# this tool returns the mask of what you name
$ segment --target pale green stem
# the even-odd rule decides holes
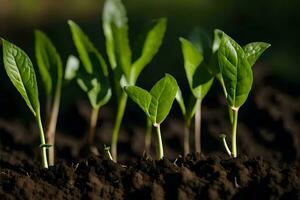
[[[41,154],[43,166],[44,168],[48,168],[47,151],[47,147],[45,146],[46,144],[45,139],[44,132],[41,120],[40,112],[38,112],[40,111],[36,112],[36,119],[38,127],[39,134],[40,138],[41,146]]]
[[[186,155],[190,153],[189,141],[190,139],[190,123],[186,122],[184,128],[184,155]]]
[[[226,151],[229,155],[230,156],[232,156],[232,154],[227,144],[226,140],[226,136],[225,135],[221,137],[222,141]]]
[[[157,138],[157,152],[158,158],[159,160],[163,159],[164,155],[163,145],[162,141],[160,128],[160,124],[155,124],[154,127],[156,128]]]
[[[202,103],[200,99],[196,109],[195,116],[195,151],[201,153],[201,109]]]
[[[237,129],[238,113],[238,108],[232,108],[233,114],[233,118],[232,133],[232,157],[236,158],[237,156],[237,150],[236,139]]]
[[[58,86],[55,94],[52,106],[49,120],[47,126],[46,136],[47,144],[49,144],[53,146],[49,147],[48,152],[49,166],[53,166],[55,161],[55,156],[54,152],[55,148],[55,135],[57,123],[57,120],[59,111],[61,95],[61,88],[62,87]]]
[[[127,99],[127,94],[126,96],[125,92],[122,92],[120,99],[118,103],[118,107],[117,114],[116,118],[112,135],[111,148],[112,158],[113,156],[114,161],[117,161],[117,147],[118,137],[124,113],[126,107]]]
[[[97,124],[99,113],[100,107],[95,107],[97,108],[93,108],[91,113],[90,124],[88,135],[88,143],[89,145],[93,145],[95,132]]]
[[[152,136],[152,123],[150,119],[148,117],[147,120],[146,132],[145,139],[145,148],[147,152],[151,152],[150,151]]]

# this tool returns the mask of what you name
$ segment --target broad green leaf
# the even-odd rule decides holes
[[[164,78],[160,79],[152,88],[150,91],[150,93],[152,97],[150,105],[149,110],[150,119],[154,122],[158,124],[160,124],[166,117],[170,111],[172,104],[175,99],[178,88],[177,82],[175,78],[172,76],[168,74],[166,74]]]
[[[143,89],[136,86],[128,86],[124,88],[125,91],[130,98],[139,105],[154,125],[159,124],[164,120],[170,111],[171,107],[176,96],[178,90],[178,86],[175,78],[168,74],[166,74],[164,78],[160,79],[152,88],[149,92]]]
[[[125,8],[121,1],[122,0],[106,0],[104,4],[103,13],[103,25],[104,33],[106,40],[106,46],[107,52],[112,69],[116,68],[117,66],[121,67],[123,72],[125,75],[128,81],[130,77],[131,63],[131,51],[129,43],[128,32],[128,21]]]
[[[187,40],[183,38],[180,38],[184,60],[184,65],[186,74],[189,84],[190,87],[193,93],[196,98],[203,99],[209,90],[213,82],[213,76],[208,70],[205,63],[203,63],[204,59],[203,55]]]
[[[151,101],[152,96],[151,95],[149,92],[139,87],[135,86],[125,86],[124,89],[128,96],[137,104],[138,104],[141,109],[145,112],[148,117],[149,115],[149,108]]]
[[[66,63],[65,73],[64,75],[64,79],[69,81],[74,79],[76,77],[77,73],[77,72],[79,69],[79,60],[76,56],[72,55],[69,55]]]
[[[250,66],[253,66],[257,60],[265,50],[269,48],[271,45],[267,43],[261,42],[253,42],[244,46],[243,49],[247,58],[248,62],[249,62]]]
[[[55,93],[56,89],[60,88],[61,87],[62,77],[62,63],[61,58],[56,49],[49,38],[42,32],[36,29],[35,34],[35,53],[40,74],[46,91],[46,95],[49,96]]]
[[[106,76],[108,75],[107,66],[101,54],[99,53],[90,40],[76,23],[70,20],[68,21],[72,34],[73,40],[78,52],[80,59],[82,62],[85,69],[89,74],[93,73],[93,59],[97,59],[100,66],[98,67],[101,67],[104,74]]]
[[[145,40],[142,51],[141,56],[133,63],[131,71],[131,78],[130,80],[132,84],[135,84],[137,78],[146,65],[151,61],[154,56],[158,51],[162,43],[166,29],[167,25],[167,20],[166,18],[162,18],[157,21],[153,27],[148,33]]]
[[[86,92],[89,98],[91,105],[95,108],[99,107],[107,103],[111,96],[111,90],[108,78],[108,73],[107,66],[102,56],[89,40],[89,39],[80,28],[80,27],[70,20],[69,23],[71,29],[74,42],[83,65],[84,69],[79,69],[77,76],[77,81],[82,90]]]
[[[38,89],[37,85],[35,72],[32,63],[26,53],[22,50],[13,44],[3,39],[2,38],[3,50],[3,56],[4,66],[7,73],[9,77],[13,84],[19,92],[34,115],[39,114],[40,110],[40,106],[38,96]]]
[[[247,58],[242,48],[232,39],[224,33],[222,39],[218,52],[218,56],[219,64],[224,82],[227,93],[227,101],[229,105],[233,108],[238,108],[243,105],[247,98],[252,86],[253,78],[252,70],[250,65],[247,60]]]

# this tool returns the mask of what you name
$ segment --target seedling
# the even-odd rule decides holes
[[[124,87],[124,90],[127,94],[144,112],[151,121],[156,130],[157,136],[158,155],[158,159],[162,159],[164,156],[163,146],[161,137],[160,124],[162,123],[169,113],[178,90],[178,86],[175,78],[168,74],[166,74],[164,78],[160,79],[152,88],[149,92],[137,86],[130,86]]]
[[[238,112],[240,107],[244,104],[247,99],[252,86],[253,76],[252,67],[261,54],[271,45],[269,44],[260,42],[256,42],[248,44],[243,48],[236,42],[222,31],[222,38],[219,46],[218,53],[218,61],[222,78],[224,82],[224,86],[226,97],[227,103],[231,110],[232,114],[232,142],[231,151],[229,151],[226,142],[224,135],[223,138],[223,142],[225,143],[225,147],[232,157],[237,157],[237,153],[236,138],[237,130]]]
[[[103,14],[103,28],[106,41],[106,49],[112,71],[113,72],[115,89],[117,97],[117,101],[118,107],[112,137],[111,147],[112,153],[112,157],[117,161],[117,146],[118,136],[120,128],[127,102],[127,96],[122,89],[123,86],[130,85],[135,85],[136,82],[141,72],[144,68],[152,59],[157,52],[162,42],[165,33],[167,21],[164,17],[156,21],[150,28],[146,36],[140,57],[132,63],[132,52],[129,44],[128,31],[128,20],[126,14],[126,9],[120,0],[106,0],[104,5]]]
[[[62,63],[61,58],[56,49],[49,38],[41,31],[37,30],[35,33],[35,52],[40,74],[44,85],[45,93],[47,99],[46,106],[47,104],[46,115],[47,122],[46,137],[47,144],[51,144],[51,146],[48,150],[49,165],[52,166],[54,165],[54,151],[55,135],[60,102],[61,96],[62,80],[63,74]]]
[[[102,56],[99,52],[94,46],[89,39],[77,24],[70,20],[68,22],[70,27],[74,43],[77,49],[83,68],[79,68],[76,72],[76,64],[69,63],[68,76],[72,77],[76,73],[76,78],[77,82],[82,90],[86,93],[92,106],[92,111],[90,121],[90,126],[88,134],[88,144],[92,146],[93,145],[95,129],[97,124],[99,113],[100,108],[104,105],[110,100],[111,96],[111,90],[108,77],[108,73],[107,66]],[[75,61],[76,63],[76,57],[71,57]]]
[[[41,119],[39,97],[37,84],[35,72],[32,63],[30,59],[25,52],[18,47],[11,43],[3,39],[2,38],[3,52],[3,56],[4,66],[8,76],[11,81],[15,87],[21,95],[25,101],[27,105],[35,117],[38,127],[41,145],[40,144],[41,151],[41,155],[43,166],[44,168],[48,168],[47,152],[46,150],[51,146],[47,144],[46,145],[43,127]]]
[[[185,105],[182,98],[178,98],[182,95],[178,95],[177,99],[180,105],[182,112],[185,117],[185,131],[184,150],[185,154],[189,153],[189,136],[190,122],[195,114],[195,152],[201,152],[201,105],[203,100],[207,93],[210,89],[212,85],[214,78],[213,74],[209,71],[208,64],[209,59],[204,56],[210,57],[208,52],[206,53],[207,50],[204,51],[204,47],[208,46],[208,50],[210,45],[204,45],[200,42],[196,42],[193,44],[184,38],[180,38],[184,60],[184,66],[189,85],[192,93],[194,97],[190,97],[190,103],[188,106],[189,112],[186,111]],[[198,47],[194,45],[198,45]]]

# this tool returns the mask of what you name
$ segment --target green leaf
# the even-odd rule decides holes
[[[223,31],[219,30],[220,29],[215,29],[214,32],[214,38],[212,48],[213,53],[217,52],[219,48],[222,38],[223,34]]]
[[[265,50],[269,48],[271,45],[267,43],[261,42],[253,42],[244,46],[243,49],[247,58],[248,62],[249,62],[250,66],[253,66],[257,60]]]
[[[68,21],[72,34],[73,40],[78,52],[80,59],[82,62],[85,69],[89,74],[93,73],[93,62],[92,64],[93,59],[97,59],[102,70],[105,76],[109,75],[108,74],[107,66],[101,54],[99,53],[90,40],[76,23],[70,20]]]
[[[34,115],[39,114],[40,110],[40,106],[38,96],[38,89],[37,85],[35,72],[32,63],[26,53],[22,50],[13,44],[3,39],[2,38],[3,50],[3,56],[4,66],[7,73],[11,81],[16,88],[22,96],[28,106]]]
[[[61,58],[56,49],[49,38],[42,32],[36,29],[35,34],[35,53],[40,74],[45,88],[46,94],[48,96],[55,93],[56,89],[58,89],[61,87],[62,79],[62,63]]]
[[[83,91],[87,93],[90,102],[93,108],[98,108],[106,104],[110,99],[112,94],[111,90],[107,77],[103,76],[104,75],[100,73],[92,74],[88,74],[80,70],[79,71],[77,75],[77,82],[80,87]]]
[[[152,88],[150,91],[152,98],[149,110],[150,119],[154,122],[158,124],[160,124],[166,117],[170,111],[172,104],[175,99],[178,88],[177,82],[175,78],[172,76],[168,74],[166,74],[164,78],[160,79]]]
[[[125,8],[121,1],[122,0],[106,0],[104,5],[103,12],[103,25],[104,33],[106,40],[106,48],[109,59],[112,69],[116,68],[117,66],[121,67],[128,81],[130,77],[131,63],[131,51],[129,43],[128,34],[128,21]]]
[[[164,37],[167,25],[167,20],[166,18],[162,18],[158,20],[157,21],[153,27],[148,33],[145,40],[142,51],[141,56],[133,63],[131,71],[131,77],[130,82],[134,85],[139,75],[146,65],[151,61],[154,56],[158,51],[162,43],[162,41]]]
[[[77,75],[77,71],[79,70],[79,60],[76,56],[72,55],[69,55],[67,59],[66,66],[65,70],[64,79],[70,81],[74,79]]]
[[[232,39],[224,33],[223,34],[222,40],[218,51],[219,63],[222,75],[227,93],[227,101],[229,105],[233,108],[238,108],[243,105],[247,98],[252,86],[253,78],[252,70],[250,65],[247,60],[247,58],[242,48]]]
[[[206,66],[203,62],[204,58],[202,54],[187,40],[183,38],[180,38],[184,60],[184,65],[186,74],[189,84],[190,87],[193,93],[196,98],[203,99],[209,90],[213,82],[213,76],[208,70]]]
[[[149,115],[149,108],[151,101],[152,96],[151,95],[149,92],[139,87],[135,86],[125,86],[124,89],[128,96],[145,112],[148,117]]]
[[[152,88],[149,93],[143,89],[136,86],[128,86],[124,88],[128,96],[135,102],[139,105],[154,125],[159,124],[164,120],[170,111],[172,105],[178,90],[178,86],[175,78],[168,74],[166,74],[164,78],[160,79]]]
[[[107,66],[102,56],[93,45],[88,38],[80,28],[80,27],[70,20],[69,23],[71,30],[74,42],[78,52],[80,58],[83,64],[84,69],[79,69],[77,76],[77,81],[82,90],[87,93],[91,104],[93,108],[97,108],[107,103],[111,96],[111,90],[108,78],[108,73]]]

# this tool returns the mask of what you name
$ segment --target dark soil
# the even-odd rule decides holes
[[[119,163],[115,163],[100,156],[91,156],[85,145],[85,133],[87,129],[89,110],[89,105],[85,102],[79,101],[60,116],[56,141],[56,150],[57,158],[56,165],[46,170],[41,168],[40,158],[39,141],[35,123],[19,121],[19,105],[9,107],[17,109],[0,117],[0,199],[142,199],[289,199],[300,199],[300,97],[279,88],[267,86],[274,80],[259,73],[253,76],[259,79],[253,89],[255,93],[251,94],[246,104],[240,111],[238,130],[238,144],[239,158],[233,160],[227,156],[219,139],[219,133],[230,133],[230,126],[223,96],[208,96],[204,103],[203,113],[202,138],[203,154],[191,154],[181,158],[183,147],[183,123],[175,107],[175,111],[172,115],[163,125],[162,130],[166,159],[159,161],[155,161],[155,138],[153,138],[153,145],[149,154],[144,153],[144,131],[143,126],[144,120],[140,115],[129,108],[125,117],[119,140]],[[101,110],[99,125],[96,135],[95,142],[101,153],[103,149],[102,144],[109,144],[114,116],[112,110],[106,108]],[[21,99],[13,98],[6,103],[13,104]],[[191,139],[191,150],[193,150],[193,143]]]

